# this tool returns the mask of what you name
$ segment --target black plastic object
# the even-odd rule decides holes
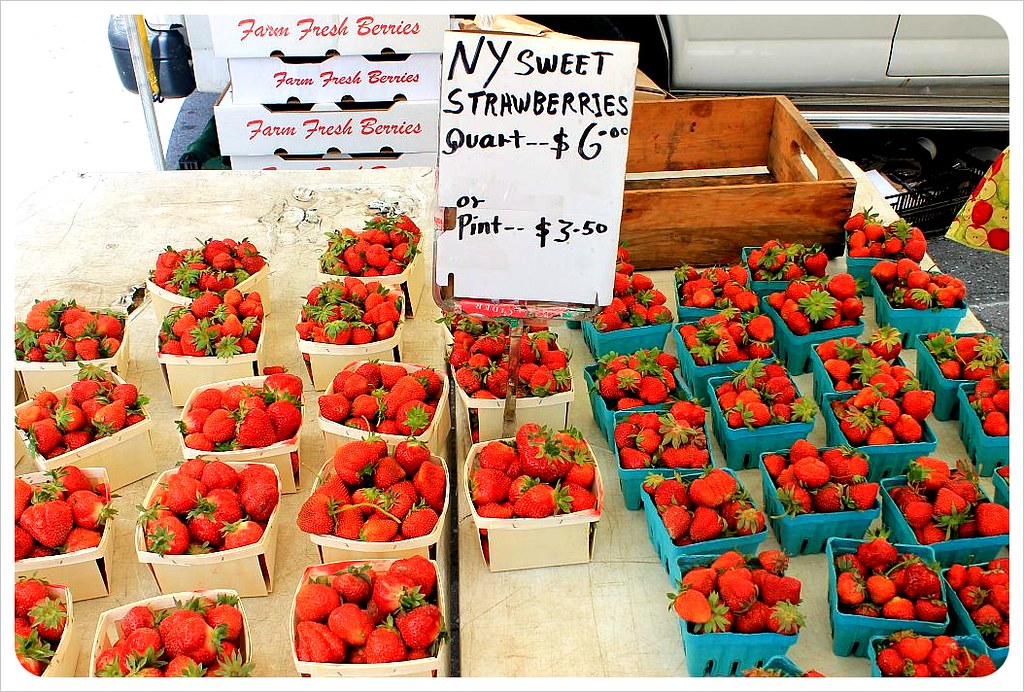
[[[147,26],[147,30],[150,35],[150,46],[153,63],[159,87],[159,96],[165,98],[183,98],[192,93],[196,87],[191,61],[191,53],[180,30],[182,25],[175,24],[166,29],[154,29]],[[111,15],[108,27],[108,39],[122,86],[132,93],[138,93],[135,75],[130,52],[127,30],[121,15]]]

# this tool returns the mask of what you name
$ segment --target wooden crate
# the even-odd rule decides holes
[[[830,256],[842,255],[843,224],[851,214],[856,183],[852,175],[788,99],[779,95],[683,99],[634,103],[626,174],[652,174],[626,181],[620,235],[638,269],[667,269],[685,262],[697,266],[739,261],[742,246],[760,245],[771,238],[808,244],[821,242]]]

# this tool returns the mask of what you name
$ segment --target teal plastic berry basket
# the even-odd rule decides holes
[[[685,469],[661,467],[654,467],[639,469],[624,469],[621,464],[621,457],[618,449],[613,440],[611,446],[615,457],[620,487],[626,509],[633,510],[639,510],[641,506],[642,483],[647,476],[652,473],[668,478],[678,472],[687,471],[693,469]],[[710,434],[708,430],[707,417],[703,426],[705,434],[709,441],[708,447],[709,457],[708,467],[715,465],[715,457],[713,447],[710,443]],[[613,419],[613,428],[628,417],[634,411],[629,410],[625,411],[615,412]]]
[[[987,653],[998,668],[1008,657],[1009,647],[991,647],[978,630],[959,596],[949,583],[948,578],[948,568],[942,570],[942,576],[949,599],[950,608],[952,612],[951,623],[951,631],[957,634],[976,638],[981,644],[984,650],[979,653]],[[983,568],[987,567],[987,562],[976,563]]]
[[[958,431],[970,458],[974,462],[978,474],[983,477],[992,476],[996,468],[1009,464],[1009,436],[990,436],[984,430],[980,418],[969,402],[968,397],[976,388],[975,381],[959,386],[957,393],[959,408]]]
[[[830,538],[826,545],[826,557],[828,573],[828,599],[830,614],[830,625],[833,642],[833,653],[838,656],[869,657],[869,641],[874,637],[887,636],[899,630],[911,630],[926,636],[935,636],[945,633],[950,621],[948,615],[942,622],[929,622],[918,620],[906,620],[864,616],[841,612],[838,607],[837,578],[834,558],[856,552],[857,546],[867,541],[844,538]],[[934,552],[928,546],[893,544],[900,553],[909,553],[919,556],[927,563],[935,562]]]
[[[769,316],[775,326],[775,352],[791,374],[798,375],[811,371],[811,354],[816,346],[826,341],[843,337],[859,338],[865,327],[864,319],[858,319],[858,324],[813,332],[800,336],[793,334],[777,311],[767,302],[767,298],[761,298],[762,311]]]
[[[744,247],[741,251],[741,260],[747,272],[749,285],[751,290],[760,297],[776,291],[785,290],[790,282],[787,280],[761,280],[755,281],[752,277],[752,273],[747,262],[751,252],[761,248],[755,247]]]
[[[847,254],[845,255],[846,265],[846,272],[853,276],[857,281],[863,281],[865,285],[871,280],[871,269],[885,258],[867,257],[851,257]]]
[[[991,477],[994,490],[993,500],[998,503],[1009,508],[1009,489],[1007,480],[1000,474],[994,472]]]
[[[721,309],[716,307],[703,308],[691,306],[685,306],[681,304],[680,284],[674,272],[673,275],[673,283],[676,305],[677,318],[679,322],[695,321],[702,317],[717,314]]]
[[[797,439],[806,439],[813,429],[813,423],[795,422],[765,426],[754,429],[729,427],[715,393],[716,388],[731,378],[725,377],[711,377],[707,383],[707,390],[711,408],[712,429],[719,444],[725,454],[725,464],[729,469],[740,470],[756,468],[762,453],[780,449],[788,449]],[[798,386],[794,383],[797,398],[802,396]]]
[[[613,415],[617,412],[609,408],[596,387],[595,376],[598,364],[594,363],[584,367],[584,378],[594,419],[608,443],[610,449],[615,450]],[[677,371],[673,371],[675,388],[670,394],[689,399],[692,395],[685,385]],[[672,402],[667,402],[662,404],[653,404],[627,409],[628,413],[663,410],[667,410]]]
[[[742,369],[752,361],[748,360],[730,363],[720,363],[703,366],[698,366],[683,341],[677,325],[672,332],[673,339],[675,343],[677,356],[682,377],[688,388],[704,407],[709,407],[709,401],[706,384],[711,377],[718,377],[731,376]],[[776,361],[774,356],[761,361],[767,363]]]
[[[759,466],[761,474],[763,503],[770,527],[783,550],[790,555],[805,555],[821,553],[830,537],[858,538],[863,536],[874,520],[880,516],[881,504],[877,498],[871,509],[821,513],[810,513],[787,517],[775,484],[762,461],[766,453],[761,455]],[[787,454],[787,449],[776,453]]]
[[[877,649],[888,636],[888,635],[874,637],[870,640],[868,646],[869,651],[868,656],[871,667],[871,677],[884,677],[877,663]],[[986,653],[986,648],[983,641],[977,638],[969,636],[954,636],[953,639],[973,653],[976,656]],[[993,658],[993,662],[999,665]]]
[[[832,401],[847,399],[854,396],[856,392],[843,392],[824,396],[826,404],[820,408],[826,424],[826,437],[828,446],[849,446],[867,455],[869,459],[869,481],[876,482],[888,477],[904,474],[910,460],[933,453],[937,447],[937,439],[926,421],[921,423],[922,431],[922,438],[919,442],[853,446],[840,429],[839,422],[831,406]]]
[[[658,348],[664,350],[668,334],[672,329],[673,323],[626,328],[607,332],[598,332],[591,321],[583,321],[582,326],[582,331],[585,342],[594,358],[599,358],[612,351],[622,354],[653,348]]]
[[[741,676],[744,670],[761,666],[778,657],[785,656],[790,647],[798,641],[799,634],[787,635],[772,633],[747,634],[734,632],[714,633],[691,633],[686,622],[678,618],[688,673],[692,677],[721,676]],[[679,568],[685,572],[692,568],[710,565],[718,556],[714,554],[701,554],[678,558]]]
[[[945,421],[955,418],[959,410],[959,400],[957,394],[960,385],[974,382],[967,379],[948,379],[942,373],[934,357],[928,349],[926,343],[929,333],[921,333],[916,336],[913,343],[917,354],[917,369],[916,373],[922,389],[927,389],[936,393],[933,415],[940,421]],[[962,333],[953,334],[954,339],[964,336],[980,336],[987,333],[970,334]],[[1005,349],[1003,354],[1006,359]]]
[[[923,310],[908,308],[894,308],[881,288],[876,279],[871,277],[871,288],[875,306],[876,324],[893,326],[903,334],[903,346],[909,348],[919,334],[934,332],[946,328],[954,332],[967,312],[966,304],[959,308],[946,308]]]
[[[763,666],[765,669],[782,673],[785,677],[802,677],[805,671],[798,666],[790,659],[786,656],[775,656],[767,661]]]
[[[814,400],[821,410],[824,410],[825,400],[825,396],[830,394],[839,393],[835,388],[835,384],[826,370],[822,361],[815,348],[810,351],[809,359],[810,363],[810,369],[813,379],[813,390]],[[898,355],[890,364],[905,367],[905,363]]]
[[[994,536],[977,536],[966,538],[957,538],[929,544],[938,562],[945,568],[957,563],[968,564],[975,562],[986,562],[996,557],[1002,548],[1008,546],[1009,534]],[[908,484],[906,475],[881,480],[883,523],[890,528],[892,541],[910,545],[919,544],[917,537],[890,495],[891,489]],[[979,488],[979,493],[985,501],[991,501],[983,489]]]

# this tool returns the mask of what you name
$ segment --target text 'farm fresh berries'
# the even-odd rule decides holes
[[[996,558],[986,563],[970,564],[953,564],[944,571],[944,576],[955,595],[950,597],[959,600],[978,633],[989,647],[995,649],[1008,647],[1010,639],[1010,564],[1008,558]]]
[[[655,348],[647,350],[641,350],[629,355],[619,355],[613,352],[599,358],[594,374],[594,385],[609,410],[625,410],[647,405],[670,403],[679,399],[681,394],[672,371],[679,365],[676,357]]]
[[[908,629],[896,632],[874,643],[875,663],[883,677],[984,677],[995,672],[997,667],[988,654],[973,652],[962,642],[950,636],[925,636]]]
[[[669,410],[633,413],[615,426],[614,435],[620,467],[624,469],[667,468],[700,468],[712,464],[705,429],[705,412],[698,402],[681,401],[673,404]]]
[[[730,380],[719,385],[715,393],[727,425],[731,428],[745,427],[753,429],[793,422],[812,422],[818,410],[813,401],[797,396],[795,385],[784,366],[776,363],[767,363],[754,359]]]
[[[828,259],[818,243],[808,247],[799,243],[780,242],[779,240],[769,240],[759,248],[752,249],[748,254],[746,265],[752,280],[757,281],[793,280],[808,277],[825,277]]]
[[[787,516],[799,516],[804,514],[870,510],[877,505],[879,484],[867,481],[869,462],[867,456],[848,448],[837,447],[819,450],[805,440],[797,440],[787,453],[770,453],[763,456],[762,461]]]
[[[926,238],[921,230],[902,218],[888,224],[883,224],[878,216],[869,209],[855,214],[845,223],[847,255],[852,258],[869,258],[892,259],[908,258],[916,262],[921,262],[927,249]]]
[[[909,259],[902,259],[896,262],[885,260],[872,267],[871,274],[878,282],[885,296],[893,308],[908,308],[918,310],[940,310],[944,308],[963,308],[967,289],[963,281],[949,274],[923,270],[917,262]]]
[[[700,318],[696,323],[684,323],[679,328],[679,333],[687,349],[697,366],[703,366],[722,363],[733,363],[755,359],[772,358],[775,335],[775,328],[770,318],[756,311],[742,312],[735,308],[730,308],[713,315]]]
[[[749,288],[749,278],[745,267],[740,264],[726,266],[715,266],[699,269],[686,265],[681,266],[675,270],[675,278],[678,288],[677,300],[680,306],[707,309],[717,309],[734,308],[744,312],[755,311],[758,306],[758,296]]]
[[[784,291],[778,291],[768,295],[767,301],[777,312],[788,330],[796,336],[859,324],[864,307],[862,298],[863,288],[852,275],[844,273],[828,277],[806,280],[792,280]]]
[[[14,559],[19,560],[62,554],[68,554],[97,547],[103,539],[108,522],[118,511],[110,504],[110,494],[101,480],[93,481],[77,467],[69,466],[48,471],[49,480],[41,483],[30,483],[22,476],[15,477],[15,498]]]
[[[302,308],[296,330],[301,340],[334,345],[360,345],[392,339],[404,318],[404,298],[401,291],[374,281],[365,283],[352,277],[347,277],[342,280],[325,282],[311,289]]]
[[[335,376],[330,387],[318,400],[320,416],[329,421],[365,431],[394,435],[417,436],[425,433],[435,416],[444,387],[445,376],[440,372],[421,366],[408,366],[398,363],[370,361],[356,361],[348,365]]]
[[[650,496],[670,538],[675,545],[688,545],[723,538],[756,534],[765,530],[765,514],[753,504],[749,495],[732,474],[718,467],[709,469],[698,475],[676,475],[669,478],[652,475],[645,479],[642,488]]]
[[[398,560],[362,564],[358,562],[338,563],[308,570],[293,602],[295,618],[292,638],[296,659],[306,662],[333,664],[386,664],[435,657],[448,635],[437,587],[437,575],[433,563],[420,555]]]
[[[21,361],[46,363],[51,362],[90,361],[113,357],[118,351],[124,338],[125,314],[107,310],[95,310],[81,307],[73,300],[48,299],[35,302],[24,320],[15,323],[15,358]]]
[[[54,392],[42,390],[31,401],[19,406],[16,415],[16,427],[24,434],[27,447],[33,453],[48,460],[81,448],[101,438],[116,435],[122,430],[147,419],[144,408],[148,403],[148,397],[139,393],[136,386],[97,366],[81,365],[75,382]]]
[[[178,250],[168,247],[158,256],[155,268],[150,273],[150,280],[159,287],[169,292],[193,298],[207,291],[222,295],[262,269],[266,262],[253,243],[245,239],[238,241],[226,238],[221,240],[209,239],[197,248]]]
[[[64,586],[51,586],[47,581],[31,577],[19,577],[14,584],[14,643],[17,660],[25,670],[34,675],[41,676],[50,664],[62,640],[68,620],[68,593]]]
[[[977,381],[995,374],[997,368],[1006,361],[1000,337],[989,334],[953,335],[948,328],[925,335],[924,345],[933,358],[943,377],[947,379]]]
[[[369,277],[398,275],[402,273],[419,252],[420,230],[408,216],[403,215],[396,217],[376,216],[366,221],[365,230],[357,231],[346,228],[327,233],[328,245],[318,261],[322,273],[340,276]]]
[[[195,592],[188,598],[164,608],[141,603],[130,608],[121,621],[121,636],[101,647],[91,664],[98,677],[250,677],[256,665],[249,659],[251,654],[242,648],[245,644],[245,620],[238,597],[230,593]]]
[[[968,394],[968,402],[977,415],[982,424],[982,429],[985,434],[991,437],[1009,436],[1009,408],[1010,404],[1009,387],[1010,383],[1009,370],[1009,363],[1002,363],[996,367],[993,375],[987,375],[978,380],[974,392]]]
[[[194,297],[189,305],[171,309],[161,324],[159,335],[159,354],[174,356],[231,358],[238,355],[255,353],[261,336],[264,312],[259,292],[242,293],[235,289],[229,289],[221,296],[209,290]]]

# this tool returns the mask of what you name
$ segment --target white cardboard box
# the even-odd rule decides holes
[[[287,56],[321,56],[333,51],[343,54],[418,53],[441,53],[444,32],[451,27],[448,15],[377,15],[368,13],[356,15],[277,15],[254,14],[210,15],[209,19],[214,55],[219,58],[252,57],[266,57],[277,53]]]
[[[308,155],[277,155],[233,156],[229,157],[232,170],[353,170],[380,169],[404,167],[437,167],[437,152],[418,152],[385,156],[357,156],[320,154]]]
[[[288,103],[294,101],[303,103],[338,102],[347,98],[359,101],[374,101],[395,100],[399,95],[407,100],[435,100],[439,98],[441,64],[439,55],[434,53],[420,53],[401,56],[400,60],[387,60],[359,55],[333,56],[325,58],[292,59],[278,57],[256,58],[228,58],[234,102],[240,104]]]
[[[215,122],[222,156],[244,156],[282,153],[291,154],[318,154],[335,151],[348,154],[364,154],[386,152],[435,152],[437,145],[439,100],[398,101],[385,108],[363,108],[364,104],[348,104],[353,108],[344,108],[333,102],[300,105],[291,110],[278,110],[259,104],[242,104],[234,101],[232,89],[228,88],[214,107]]]

